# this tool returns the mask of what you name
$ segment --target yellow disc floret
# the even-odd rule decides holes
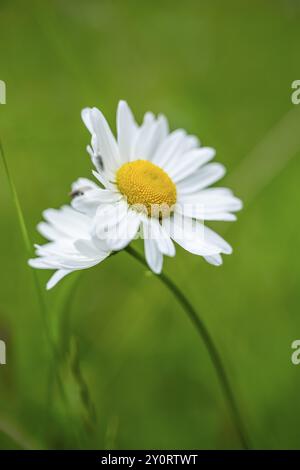
[[[143,209],[151,216],[163,217],[169,215],[173,205],[176,203],[176,186],[164,170],[151,162],[146,160],[137,160],[122,165],[117,172],[116,177],[117,186],[120,191],[127,199],[128,204]]]

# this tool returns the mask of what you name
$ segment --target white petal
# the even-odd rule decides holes
[[[188,194],[196,192],[214,183],[223,177],[225,173],[225,169],[224,166],[218,163],[212,163],[200,168],[192,175],[179,182],[177,185],[179,195],[180,194]]]
[[[131,160],[142,159],[146,159],[151,160],[157,148],[161,142],[165,138],[166,126],[166,122],[165,118],[161,115],[156,121],[153,115],[148,112],[145,116],[143,124],[137,132],[136,137],[132,151]]]
[[[92,244],[90,239],[79,239],[74,242],[74,247],[78,250],[79,254],[89,259],[93,259],[97,257],[98,253],[97,253],[94,245]]]
[[[231,254],[232,252],[232,247],[219,235],[214,231],[208,227],[204,225],[204,240],[209,244],[214,245],[220,248],[223,254]]]
[[[232,222],[237,220],[237,217],[233,214],[226,212],[216,212],[214,213],[204,213],[204,219],[202,220],[213,221],[223,221]]]
[[[51,225],[45,222],[41,222],[37,225],[37,229],[40,234],[44,237],[49,240],[56,240],[59,238],[64,237],[64,234],[55,228]]]
[[[212,202],[218,201],[228,197],[233,196],[233,192],[227,188],[217,187],[211,187],[213,188],[204,189],[194,193],[189,194],[185,194],[178,193],[178,198],[180,198],[180,203],[186,203],[184,202],[193,203],[197,203],[201,198],[201,203]]]
[[[176,156],[176,152],[178,152],[178,149],[183,142],[186,135],[185,131],[178,129],[167,136],[159,146],[153,156],[152,161],[160,167],[164,168],[168,161]]]
[[[78,211],[89,215],[94,216],[98,208],[102,204],[107,204],[117,202],[122,198],[122,194],[106,189],[102,189],[98,188],[95,190],[91,190],[82,195],[76,196],[71,202],[72,207]]]
[[[236,221],[236,216],[228,211],[231,210],[239,210],[238,207],[241,207],[237,204],[228,209],[225,207],[220,205],[220,207],[216,206],[216,207],[211,206],[199,202],[197,203],[189,203],[181,204],[177,203],[174,208],[176,212],[184,215],[184,216],[193,218],[201,220],[213,220],[232,221]]]
[[[33,259],[29,259],[28,262],[29,266],[34,267],[32,268],[43,269],[51,269],[52,265],[50,264],[45,260],[41,258],[31,258]]]
[[[44,258],[44,262],[47,258],[47,262],[53,265],[53,260],[64,257],[69,256],[72,258],[78,253],[70,239],[66,238],[61,238],[55,241],[52,241],[43,245],[35,245],[36,250],[36,254]]]
[[[114,238],[116,235],[118,226],[121,221],[127,214],[128,210],[128,206],[125,201],[121,200],[120,202],[112,204],[101,205],[97,210],[93,223],[93,227],[92,231],[97,237],[101,239],[105,239]]]
[[[91,136],[94,137],[94,143],[92,140],[93,148],[94,152],[95,152],[102,157],[105,171],[107,169],[114,171],[121,163],[118,146],[116,141],[106,120],[101,111],[96,108],[92,108],[90,115],[90,119],[92,123],[94,134]]]
[[[205,213],[210,213],[232,212],[239,211],[242,207],[242,201],[234,196],[230,190],[223,188],[211,188],[191,194],[177,194],[178,205],[183,206],[185,205],[188,206],[202,207]]]
[[[204,259],[209,263],[215,266],[219,266],[222,265],[223,261],[221,255],[217,254],[218,255],[205,256]]]
[[[85,192],[86,190],[95,189],[99,189],[96,183],[86,178],[79,178],[74,182],[73,182],[71,186],[72,192]]]
[[[134,141],[137,133],[138,127],[135,121],[132,113],[129,107],[125,101],[120,101],[118,106],[117,115],[117,124],[118,142],[121,161],[124,163],[130,161],[131,153]]]
[[[186,218],[181,216],[177,214],[173,214],[175,215],[169,219],[163,219],[162,223],[165,228],[167,232],[169,232],[172,239],[185,249],[190,252],[197,255],[206,256],[217,254],[221,252],[221,249],[218,247],[206,242],[204,235],[204,230],[201,234],[200,228],[197,224],[197,222],[192,219]]]
[[[174,163],[174,169],[171,174],[173,181],[176,183],[191,175],[201,166],[205,164],[209,161],[214,158],[215,154],[215,150],[211,148],[207,147],[202,148],[194,149],[178,157]]]
[[[105,180],[109,181],[110,179],[114,177],[115,170],[112,165],[110,161],[104,165],[104,160],[102,156],[100,154],[98,148],[98,139],[95,133],[92,136],[92,147],[88,145],[87,150],[96,169],[99,174],[104,181],[104,182],[100,180],[101,183],[106,187],[107,187]]]
[[[161,252],[159,250],[155,241],[151,239],[145,238],[144,241],[145,257],[148,265],[152,271],[156,274],[160,274],[162,270],[163,260],[163,256]]]
[[[101,140],[102,138],[97,125],[94,121],[93,112],[93,108],[86,108],[82,110],[81,114],[83,121],[91,134],[91,146],[87,145],[87,150],[91,158],[93,163],[97,169],[101,173],[105,173],[109,179],[113,174],[114,165],[112,160],[105,155],[102,155],[101,151],[102,149]],[[105,169],[104,166],[104,159],[105,161]]]
[[[81,112],[81,116],[84,123],[91,134],[94,132],[91,116],[91,108],[84,108]]]
[[[70,270],[60,269],[61,270],[57,270],[52,276],[48,282],[46,286],[47,290],[49,290],[53,288],[61,279],[73,271]]]
[[[187,135],[185,131],[179,129],[171,133],[162,143],[157,150],[153,158],[154,163],[161,167],[173,178],[173,173],[176,172],[177,165],[182,161],[182,156],[186,153],[195,148],[196,148],[199,143],[198,139],[196,137]]]
[[[108,235],[113,237],[106,240],[107,244],[112,251],[118,251],[124,248],[135,238],[141,223],[140,217],[137,212],[129,209],[127,215],[122,219],[121,219],[119,223],[116,227],[115,233]]]
[[[192,229],[194,236],[198,239],[203,241],[207,245],[216,249],[216,252],[221,253],[228,254],[232,254],[232,249],[230,245],[219,235],[214,231],[202,223],[189,218],[185,217],[181,219],[182,215],[174,218],[178,221],[178,223],[182,224],[186,221],[188,230]]]
[[[110,251],[104,242],[99,240],[99,242],[96,238],[92,237],[89,239],[80,239],[75,241],[74,244],[75,248],[78,250],[79,254],[85,257],[90,260],[98,260],[99,262],[107,257],[110,253]]]
[[[104,187],[105,188],[110,189],[114,189],[114,185],[107,179],[103,172],[95,171],[93,170],[92,172],[95,177]],[[113,174],[113,180],[114,178],[115,174],[114,176]]]
[[[46,221],[47,221],[57,230],[58,230],[64,234],[73,237],[76,232],[78,237],[84,237],[87,232],[87,228],[89,224],[89,219],[87,219],[85,215],[80,213],[76,211],[72,208],[68,206],[63,206],[60,210],[52,209],[48,209],[43,212],[43,215]]]
[[[99,152],[105,155],[115,161],[119,163],[119,155],[118,146],[114,136],[104,116],[100,110],[94,107],[92,110],[91,115],[95,133],[100,139],[100,144],[102,151]]]
[[[175,247],[169,235],[164,228],[156,218],[148,219],[144,221],[144,228],[147,223],[147,229],[148,233],[147,234],[148,238],[154,239],[160,252],[165,255],[172,257],[175,256]]]
[[[159,139],[159,144],[163,142],[166,137],[168,136],[169,132],[169,126],[167,118],[163,115],[161,113],[158,117],[159,130],[160,134]]]

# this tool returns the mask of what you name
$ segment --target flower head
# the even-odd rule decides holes
[[[216,265],[222,264],[221,254],[230,254],[232,250],[229,244],[213,231],[204,225],[205,221],[217,220],[232,221],[236,219],[233,213],[242,207],[241,201],[227,188],[209,188],[223,176],[226,170],[220,163],[208,163],[215,157],[215,150],[209,147],[202,147],[198,139],[181,129],[170,132],[166,118],[161,115],[157,117],[147,112],[140,127],[136,122],[126,102],[120,100],[117,112],[117,140],[103,115],[97,108],[87,108],[82,111],[82,118],[91,134],[91,144],[87,148],[96,169],[93,173],[99,184],[82,178],[75,182],[72,188],[72,207],[65,206],[59,210],[48,210],[44,212],[45,222],[39,224],[38,229],[51,243],[36,248],[39,258],[29,261],[32,267],[58,270],[48,283],[48,289],[71,271],[87,268],[100,262],[112,252],[121,250],[139,235],[144,239],[145,256],[150,269],[159,275],[162,269],[164,255],[171,257],[175,255],[174,241],[191,253],[202,256],[210,263]]]

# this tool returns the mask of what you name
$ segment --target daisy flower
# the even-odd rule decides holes
[[[35,244],[37,258],[29,260],[29,265],[35,268],[44,269],[54,269],[56,271],[47,284],[47,289],[51,289],[64,277],[71,272],[91,267],[103,261],[110,253],[102,241],[91,234],[92,219],[87,215],[80,213],[69,206],[64,206],[58,210],[52,209],[45,210],[43,214],[45,221],[38,223],[38,231],[50,242],[41,246]],[[91,183],[81,179],[73,185],[73,191],[77,191],[77,185],[84,185],[84,187],[91,187]]]
[[[204,221],[232,221],[236,219],[234,212],[240,210],[242,206],[241,202],[229,189],[209,187],[225,175],[225,167],[218,163],[208,163],[215,157],[215,149],[208,147],[202,147],[198,139],[181,129],[170,132],[167,120],[162,114],[156,117],[150,112],[146,113],[140,127],[136,122],[132,113],[126,102],[120,100],[117,111],[117,140],[114,136],[103,114],[96,108],[87,108],[82,111],[82,118],[91,135],[91,144],[87,148],[96,169],[93,173],[100,184],[99,186],[87,180],[71,203],[76,210],[92,218],[91,236],[105,241],[109,250],[116,251],[123,249],[140,234],[144,239],[145,256],[150,269],[158,274],[162,271],[163,255],[175,256],[175,242],[193,254],[202,256],[210,263],[216,265],[222,264],[221,254],[230,254],[232,250],[229,244],[213,231],[204,225]]]

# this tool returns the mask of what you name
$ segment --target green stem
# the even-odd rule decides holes
[[[207,328],[189,301],[169,277],[162,273],[157,276],[163,283],[174,295],[185,311],[203,340],[208,351],[214,366],[223,391],[228,403],[234,423],[242,445],[245,450],[250,448],[248,439],[240,413],[229,381],[222,362],[221,357],[215,344]],[[148,269],[148,267],[143,257],[135,250],[131,247],[127,247],[126,251],[144,266]]]
[[[36,271],[31,269],[34,284],[37,295],[39,305],[45,333],[52,359],[52,366],[54,371],[57,384],[63,403],[67,407],[68,403],[67,398],[62,380],[58,371],[58,366],[61,358],[60,353],[53,339],[48,319],[48,311],[38,279]],[[12,177],[9,168],[2,144],[0,139],[0,151],[5,171],[11,192],[16,211],[19,224],[22,236],[28,256],[32,257],[32,245],[26,225],[24,216],[16,188]]]
[[[1,141],[0,142],[0,151],[5,171],[11,192],[16,211],[19,224],[21,232],[25,247],[29,257],[33,256],[32,246],[26,225],[25,220],[15,185],[10,173],[7,161]],[[37,278],[36,271],[32,270],[34,283],[37,295],[41,313],[42,313],[42,319],[44,324],[47,340],[52,350],[52,351],[56,351],[55,346],[52,339],[46,313],[46,306],[42,292]]]

